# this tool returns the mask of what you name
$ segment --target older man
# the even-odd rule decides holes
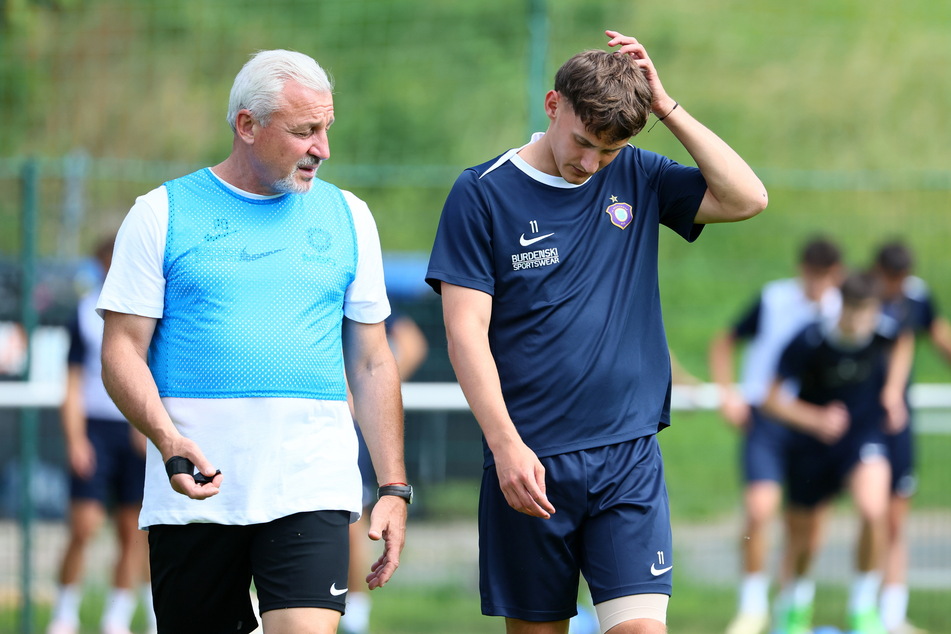
[[[384,287],[378,234],[367,206],[356,197],[316,178],[319,164],[330,156],[328,132],[334,120],[333,88],[326,74],[310,56],[276,49],[256,54],[235,77],[227,116],[234,133],[232,152],[222,163],[166,183],[137,200],[118,234],[114,260],[97,306],[105,319],[103,374],[109,393],[129,420],[150,439],[141,526],[148,529],[159,632],[251,632],[257,624],[247,593],[252,579],[257,590],[265,633],[322,633],[335,631],[347,595],[348,525],[361,511],[361,490],[356,438],[345,394],[348,381],[381,487],[380,498],[371,515],[369,538],[386,540],[384,552],[367,578],[372,589],[386,584],[398,565],[411,491],[405,477],[398,370],[386,340],[383,321],[390,311]]]

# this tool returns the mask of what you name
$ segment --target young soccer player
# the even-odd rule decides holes
[[[141,506],[145,473],[145,437],[129,424],[106,393],[101,377],[101,355],[103,322],[95,312],[97,289],[80,299],[76,315],[69,328],[70,340],[66,394],[60,411],[70,469],[69,540],[61,561],[57,593],[47,634],[77,634],[80,630],[80,611],[82,580],[86,550],[112,509],[116,532],[117,554],[110,591],[107,596],[100,626],[102,634],[128,634],[139,594],[144,605],[150,631],[155,632],[155,620],[147,564],[148,550],[146,534],[138,530],[137,520]],[[104,275],[111,265],[115,237],[109,236],[96,246],[95,255]]]
[[[899,431],[907,422],[904,392],[913,354],[911,333],[901,332],[897,323],[883,316],[874,279],[866,274],[852,274],[842,283],[842,312],[836,324],[811,324],[791,341],[781,356],[776,376],[763,405],[767,414],[786,422],[794,431],[788,469],[789,532],[787,549],[788,563],[795,575],[779,597],[782,616],[775,631],[785,634],[805,634],[811,631],[811,613],[814,585],[807,576],[818,545],[818,526],[830,501],[843,489],[848,489],[861,520],[861,534],[856,552],[856,573],[848,604],[849,627],[858,634],[886,634],[876,609],[884,552],[890,471],[885,445],[885,433]],[[783,388],[788,380],[795,388],[795,397]]]
[[[912,424],[911,417],[908,425],[898,433],[886,436],[889,458],[892,468],[892,486],[889,507],[888,542],[880,608],[882,619],[890,634],[914,634],[923,632],[908,622],[907,611],[909,596],[907,581],[907,542],[905,527],[911,499],[916,489]],[[951,365],[951,326],[946,319],[939,315],[930,291],[924,281],[913,275],[914,257],[909,247],[900,241],[891,241],[882,245],[876,254],[872,270],[880,285],[884,312],[918,335],[926,335],[942,357]]]
[[[607,30],[608,45],[619,50],[582,52],[564,63],[544,101],[550,127],[527,144],[462,173],[445,203],[426,279],[442,295],[450,358],[458,379],[485,437],[485,464],[480,505],[480,565],[483,614],[505,616],[507,633],[564,634],[575,611],[580,573],[585,575],[603,630],[618,634],[663,632],[673,572],[668,502],[656,432],[669,424],[670,366],[660,307],[657,273],[658,229],[664,224],[692,242],[706,223],[736,221],[758,214],[767,204],[765,188],[742,158],[667,94],[643,45],[634,38]],[[629,144],[653,112],[696,160],[697,169]]]
[[[740,543],[743,565],[737,613],[727,628],[727,634],[764,634],[769,624],[769,576],[766,570],[769,527],[781,504],[783,483],[788,453],[790,432],[787,427],[766,417],[761,408],[783,349],[795,335],[811,322],[837,320],[841,304],[839,288],[842,273],[840,248],[826,237],[816,237],[809,240],[799,252],[799,277],[773,281],[766,285],[749,308],[729,331],[722,332],[712,341],[709,353],[711,376],[719,388],[722,416],[742,434],[742,474],[745,482],[744,495],[745,523]],[[736,349],[742,342],[746,342],[740,389],[734,387],[734,358]]]

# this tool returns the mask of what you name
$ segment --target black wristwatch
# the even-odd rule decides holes
[[[395,484],[389,484],[378,487],[377,499],[387,495],[397,496],[405,500],[408,504],[412,504],[413,500],[413,488],[411,485]]]

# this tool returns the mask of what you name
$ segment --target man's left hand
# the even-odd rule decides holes
[[[405,543],[405,534],[408,509],[408,503],[400,497],[389,495],[383,495],[374,506],[370,518],[369,539],[376,541],[383,539],[384,543],[384,551],[377,561],[371,565],[371,573],[365,578],[370,590],[381,587],[387,583],[399,566],[399,558]]]
[[[616,53],[630,55],[647,79],[652,91],[652,110],[657,117],[664,117],[671,112],[675,102],[666,92],[658,76],[656,69],[645,48],[636,38],[624,35],[616,31],[606,29],[605,34],[610,38],[608,43],[610,47],[620,46]]]

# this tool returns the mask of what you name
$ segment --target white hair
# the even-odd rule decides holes
[[[238,73],[231,89],[227,119],[233,131],[236,131],[236,118],[239,110],[248,109],[262,126],[267,126],[271,115],[280,107],[284,85],[287,80],[293,80],[308,88],[320,92],[333,92],[333,83],[326,71],[312,58],[299,52],[279,49],[260,51],[254,54]]]

